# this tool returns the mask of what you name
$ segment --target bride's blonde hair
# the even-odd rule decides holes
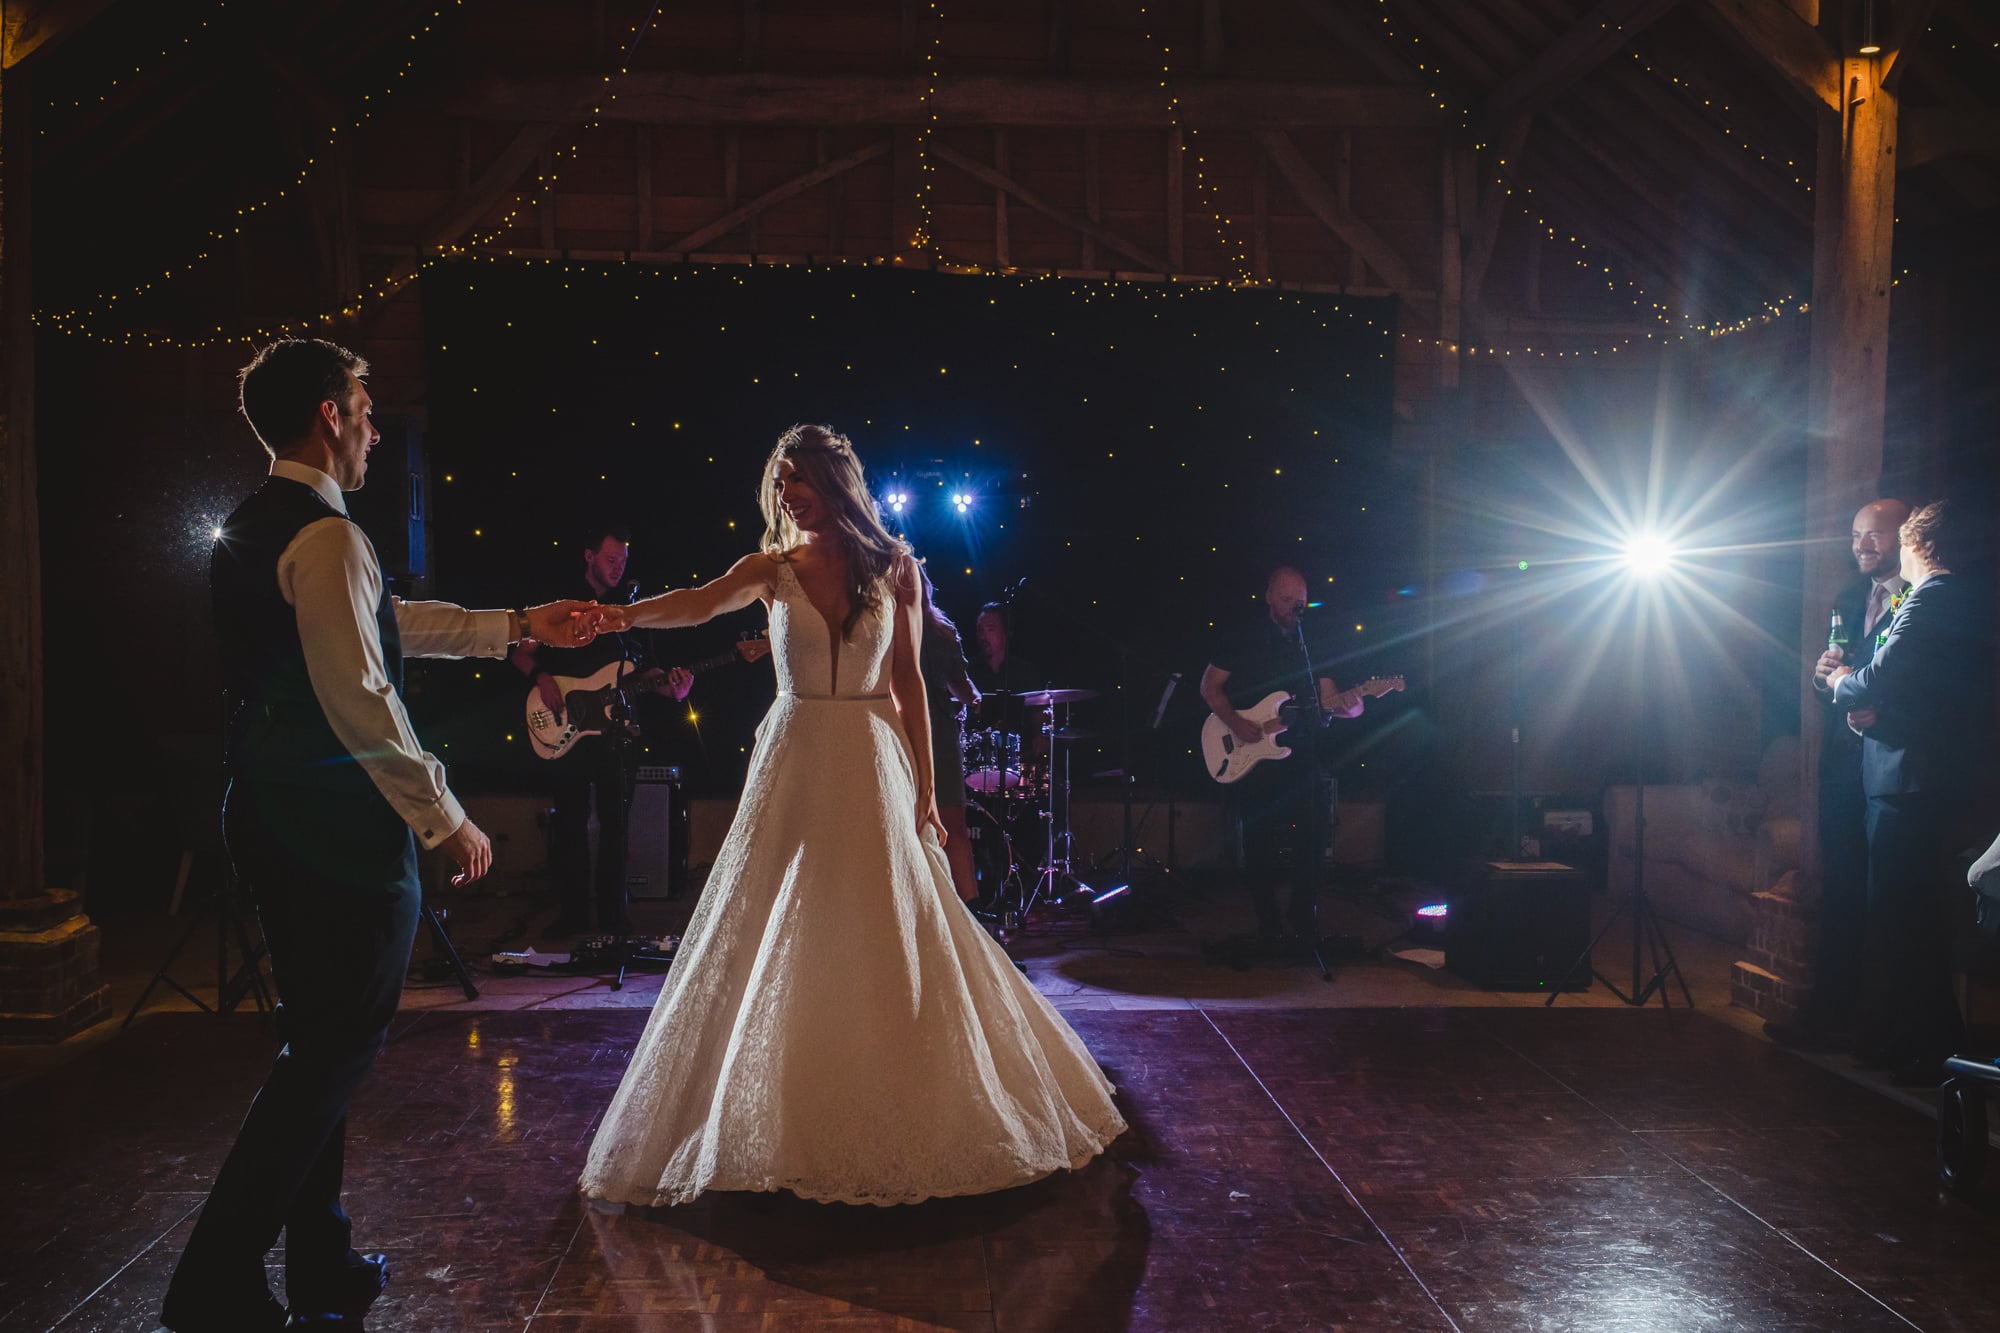
[[[781,506],[775,484],[777,465],[788,460],[832,512],[832,535],[845,562],[850,609],[841,631],[844,639],[866,611],[884,612],[889,602],[891,577],[898,560],[911,552],[908,544],[890,534],[881,521],[879,510],[866,485],[862,466],[848,438],[825,425],[796,424],[779,436],[765,467],[759,489],[759,503],[766,525],[760,547],[765,554],[784,561],[802,541],[802,533]]]

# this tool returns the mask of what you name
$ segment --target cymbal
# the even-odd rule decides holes
[[[1017,696],[1028,706],[1044,706],[1088,700],[1101,696],[1099,691],[1087,689],[1060,689],[1053,688],[1037,691],[1025,692]]]
[[[1095,737],[1099,734],[1096,730],[1073,728],[1056,729],[1048,733],[1052,739],[1063,741],[1083,740]]]

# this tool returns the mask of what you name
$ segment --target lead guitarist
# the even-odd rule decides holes
[[[1317,875],[1304,866],[1314,847],[1325,847],[1324,831],[1313,826],[1326,815],[1328,801],[1313,799],[1310,747],[1316,742],[1304,712],[1291,726],[1297,739],[1288,758],[1263,761],[1229,789],[1240,834],[1244,878],[1256,912],[1259,938],[1270,943],[1283,937],[1287,924],[1302,939],[1317,941]],[[1210,708],[1246,745],[1285,726],[1276,720],[1261,726],[1240,713],[1280,689],[1302,698],[1309,682],[1302,617],[1308,603],[1307,582],[1298,569],[1281,565],[1269,573],[1260,614],[1223,633],[1202,676],[1199,693]],[[1365,707],[1363,696],[1340,694],[1332,677],[1313,671],[1319,709],[1327,717],[1357,718]],[[1278,910],[1278,889],[1289,880],[1291,893],[1283,917]]]
[[[577,739],[568,752],[549,763],[553,826],[552,870],[560,893],[558,914],[546,933],[566,937],[590,930],[590,904],[595,900],[598,931],[619,936],[630,931],[626,878],[630,803],[638,748],[609,730]],[[680,701],[687,697],[694,677],[684,669],[653,673],[645,630],[601,635],[584,648],[559,648],[544,644],[518,645],[510,660],[539,690],[544,706],[560,719],[566,706],[554,677],[585,677],[623,658],[645,688]],[[601,605],[631,603],[637,585],[625,579],[631,551],[629,530],[606,522],[588,530],[582,582]],[[599,850],[593,876],[587,830],[594,802],[599,828]]]

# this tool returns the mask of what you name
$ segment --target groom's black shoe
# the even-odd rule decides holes
[[[362,1316],[384,1291],[389,1277],[387,1257],[379,1254],[362,1256],[349,1251],[345,1265],[330,1275],[314,1280],[288,1278],[287,1289],[292,1311],[290,1328],[313,1328],[358,1327]]]

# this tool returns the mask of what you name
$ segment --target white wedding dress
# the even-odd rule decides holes
[[[770,621],[779,694],[759,728],[742,801],[645,1030],[593,1141],[579,1186],[593,1200],[641,1205],[676,1205],[709,1190],[789,1191],[808,1199],[884,1205],[1000,1190],[1085,1164],[1125,1129],[1107,1081],[1081,1041],[956,898],[945,854],[932,831],[916,832],[914,774],[905,734],[888,691],[891,621],[865,613],[833,659],[835,634],[785,564],[776,577]]]

